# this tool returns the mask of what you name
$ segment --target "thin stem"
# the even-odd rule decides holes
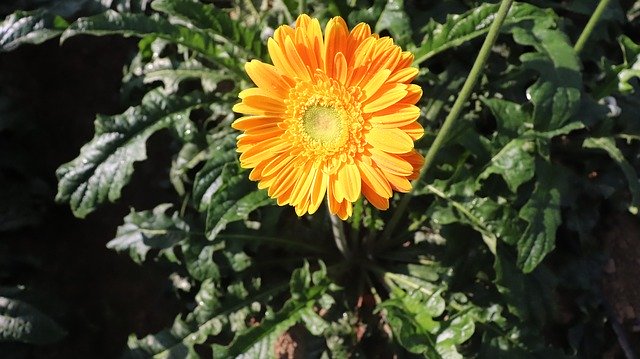
[[[344,230],[343,221],[334,214],[330,214],[331,223],[335,242],[338,249],[346,259],[350,259],[351,255],[349,247],[346,240],[346,236]]]
[[[584,47],[587,40],[593,31],[596,25],[603,13],[610,0],[601,0],[589,20],[579,37],[574,47],[575,53],[580,53]]]
[[[306,13],[306,1],[304,0],[298,0],[298,15],[300,15]]]
[[[446,140],[464,105],[470,96],[477,81],[480,77],[483,68],[490,54],[491,49],[497,38],[501,27],[512,4],[513,0],[502,0],[493,22],[470,72],[458,96],[444,122],[433,143],[429,149],[425,157],[425,162],[422,168],[418,179],[414,180],[412,189],[414,189],[419,182],[423,180],[426,174],[433,164],[436,156]],[[404,195],[382,234],[379,245],[385,247],[390,246],[390,239],[394,229],[398,224],[404,213],[412,196],[413,190],[412,191]]]

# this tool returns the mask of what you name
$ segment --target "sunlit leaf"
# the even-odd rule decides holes
[[[5,20],[0,23],[0,52],[13,50],[23,44],[39,44],[45,41],[61,34],[68,25],[65,20],[43,9],[28,12],[18,11],[8,16]]]
[[[69,202],[74,213],[78,217],[83,218],[97,208],[97,206],[108,200],[113,202],[119,198],[122,189],[132,177],[134,162],[146,159],[146,141],[153,133],[174,123],[188,118],[192,109],[204,106],[203,97],[199,95],[166,98],[160,91],[152,91],[145,96],[140,106],[130,108],[122,114],[113,116],[98,116],[95,122],[95,137],[81,149],[79,157],[68,163],[61,166],[56,172],[59,182],[56,200],[60,202]]]
[[[529,200],[519,211],[519,217],[528,222],[527,227],[517,243],[518,253],[518,264],[525,273],[531,272],[555,246],[556,231],[561,222],[560,205],[561,185],[562,177],[557,176],[552,165],[540,159],[536,164],[536,178],[537,182]]]
[[[144,260],[149,250],[154,249],[164,249],[169,248],[190,237],[189,230],[189,226],[174,213],[171,217],[165,213],[171,206],[171,204],[162,204],[150,211],[135,212],[133,209],[131,213],[124,218],[124,224],[119,226],[115,238],[107,243],[107,247],[115,250],[119,252],[124,251],[128,251],[130,256],[136,262],[141,264]]]

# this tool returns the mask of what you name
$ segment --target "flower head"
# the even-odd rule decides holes
[[[323,36],[318,20],[301,14],[293,28],[285,25],[278,28],[267,42],[273,65],[253,60],[244,67],[257,87],[246,89],[239,94],[241,102],[234,106],[234,111],[245,115],[234,122],[233,127],[244,132],[238,138],[237,144],[242,168],[252,168],[250,179],[258,182],[258,188],[268,188],[268,193],[280,205],[294,205],[297,214],[314,213],[326,196],[330,212],[344,220],[352,214],[352,204],[362,195],[377,208],[387,210],[393,191],[408,192],[411,188],[410,180],[417,177],[424,158],[414,149],[414,141],[423,136],[423,128],[417,121],[420,111],[415,105],[423,93],[420,87],[410,83],[419,71],[411,66],[413,55],[394,44],[392,39],[372,33],[368,24],[360,23],[350,31],[342,18],[336,17],[328,22]]]

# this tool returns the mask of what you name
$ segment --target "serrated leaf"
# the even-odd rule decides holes
[[[632,200],[628,208],[632,214],[637,215],[640,207],[640,181],[635,170],[624,157],[624,155],[616,145],[614,139],[610,137],[601,137],[599,138],[588,138],[584,140],[583,145],[584,148],[592,148],[606,151],[621,169],[628,183],[629,190],[632,196]]]
[[[156,81],[162,81],[166,90],[172,93],[177,92],[180,83],[185,80],[192,79],[199,79],[204,91],[211,92],[215,90],[220,81],[232,78],[229,74],[219,70],[214,70],[193,59],[182,62],[176,65],[166,58],[156,58],[151,62],[145,64],[136,70],[136,75],[142,75],[144,83],[152,83]]]
[[[157,89],[146,94],[140,106],[130,108],[122,114],[113,116],[98,116],[95,122],[95,137],[82,147],[79,156],[74,160],[59,167],[56,173],[59,182],[56,201],[70,203],[74,215],[83,218],[107,200],[113,202],[119,198],[122,189],[131,178],[134,162],[146,159],[146,141],[153,133],[174,123],[188,118],[192,109],[202,106],[204,99],[197,95],[181,97],[166,97]]]
[[[220,176],[212,183],[218,183],[219,187],[213,191],[206,209],[206,236],[211,240],[215,239],[218,234],[226,228],[227,224],[237,221],[246,220],[251,212],[258,208],[269,205],[274,203],[265,190],[253,190],[247,178],[245,173],[240,173],[236,164],[227,164],[220,172]],[[208,192],[213,188],[210,186]]]
[[[39,44],[45,41],[61,34],[68,25],[65,20],[43,9],[28,12],[18,11],[8,16],[0,25],[0,52],[7,51],[11,51],[23,44]]]
[[[516,193],[519,186],[524,183],[529,181],[534,175],[535,165],[535,159],[531,153],[535,145],[532,141],[521,138],[516,138],[510,142],[492,158],[490,162],[479,176],[479,180],[488,178],[492,174],[499,174],[505,181],[512,192]]]
[[[271,317],[266,318],[259,324],[239,333],[228,346],[213,345],[213,358],[225,358],[242,356],[261,358],[275,358],[274,346],[275,340],[283,333],[302,319],[302,315],[307,315],[309,310],[313,310],[314,305],[331,287],[331,282],[326,276],[326,269],[321,261],[319,270],[311,273],[307,261],[304,266],[294,271],[292,275],[290,284],[292,297],[283,306],[280,310]]]
[[[235,148],[235,139],[229,136],[215,142],[209,149],[207,156],[207,161],[202,169],[196,174],[193,187],[193,192],[192,197],[196,207],[201,211],[205,211],[210,205],[213,196],[223,185],[223,178],[221,177],[223,170],[227,164],[233,164],[237,159],[237,155],[234,150]]]
[[[522,54],[520,58],[523,68],[531,69],[539,73],[540,77],[532,86],[527,89],[527,96],[534,105],[533,118],[534,129],[541,131],[548,131],[557,129],[563,126],[566,122],[578,109],[580,102],[582,83],[578,58],[567,37],[562,31],[549,28],[545,23],[536,23],[514,28],[511,31],[516,42],[522,45],[533,46],[537,51]]]
[[[190,237],[189,226],[175,213],[171,216],[166,215],[166,211],[173,205],[169,204],[162,204],[157,206],[151,211],[146,211],[136,212],[132,209],[130,214],[124,218],[124,224],[118,227],[116,235],[114,239],[107,243],[107,248],[113,249],[119,252],[124,251],[129,251],[129,254],[134,261],[140,264],[144,261],[148,251],[152,249],[167,249]]]
[[[120,13],[110,10],[98,15],[79,19],[68,27],[61,35],[61,42],[71,37],[83,34],[101,36],[113,34],[119,34],[126,37],[131,36],[141,37],[151,35],[183,46],[203,55],[209,60],[233,71],[240,76],[244,76],[240,62],[228,58],[228,54],[223,57],[217,41],[205,31],[172,23],[156,14],[150,16],[142,14]]]
[[[199,320],[196,320],[196,315],[190,315],[185,319],[177,317],[172,328],[153,335],[138,339],[134,336],[130,336],[128,343],[129,350],[124,357],[137,358],[147,358],[151,356],[158,358],[181,358],[194,353],[194,345],[204,343],[208,337],[218,335],[230,323],[230,316],[240,311],[252,312],[251,307],[253,303],[265,302],[271,297],[283,291],[288,287],[288,283],[283,283],[274,286],[249,293],[243,298],[239,298],[229,292],[223,302],[210,301],[202,302],[200,306],[195,309],[194,313],[199,312]],[[212,290],[212,286],[204,286],[200,291]],[[199,298],[203,298],[203,294],[199,292]],[[214,303],[214,307],[209,307]]]
[[[560,205],[560,183],[563,179],[550,163],[539,159],[536,164],[536,185],[529,199],[519,211],[519,217],[529,223],[517,243],[518,259],[518,265],[526,273],[531,272],[544,258],[550,252],[555,248],[556,231],[561,222]]]
[[[42,345],[55,342],[63,338],[67,334],[59,325],[48,316],[29,304],[20,300],[6,297],[0,295],[0,342],[10,342],[15,341],[25,343]]]
[[[423,29],[425,36],[423,40],[416,49],[412,51],[416,59],[414,63],[419,64],[441,52],[460,45],[487,33],[499,6],[495,4],[483,4],[463,14],[455,15],[448,15],[446,21],[441,24],[431,20]],[[544,10],[532,5],[520,3],[514,3],[511,7],[507,16],[504,22],[503,29],[511,25],[516,24],[525,20],[536,20],[547,21],[556,17],[551,10]]]
[[[212,5],[204,4],[190,0],[157,0],[152,3],[153,9],[178,18],[196,27],[215,34],[216,38],[223,42],[231,48],[228,54],[231,58],[240,55],[245,59],[261,57],[264,49],[264,43],[259,37],[260,33],[260,29],[252,26],[248,26],[239,21],[232,20],[228,12],[216,8]]]

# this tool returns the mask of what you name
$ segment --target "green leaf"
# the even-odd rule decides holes
[[[388,0],[386,3],[378,19],[374,28],[375,32],[379,33],[384,30],[388,30],[393,37],[395,42],[401,45],[405,44],[412,38],[412,30],[410,24],[410,19],[404,9],[404,0]]]
[[[185,80],[192,79],[199,79],[201,83],[203,90],[210,92],[214,91],[220,81],[231,78],[227,73],[212,69],[205,66],[199,61],[192,59],[182,62],[176,65],[166,58],[156,58],[151,62],[145,64],[138,69],[139,73],[143,76],[143,83],[152,83],[156,81],[161,81],[167,91],[174,93],[177,92],[180,83]]]
[[[114,239],[107,243],[107,248],[113,249],[119,252],[124,251],[129,251],[129,254],[136,263],[142,263],[145,259],[147,252],[152,249],[165,249],[170,248],[189,237],[189,226],[182,220],[178,216],[177,211],[171,216],[166,215],[166,211],[173,205],[169,204],[162,204],[157,206],[151,211],[146,211],[136,212],[132,209],[130,214],[124,218],[124,224],[118,227],[116,235]]]
[[[500,249],[494,259],[494,268],[496,275],[495,283],[498,290],[501,294],[504,301],[506,301],[509,312],[516,316],[524,323],[529,323],[534,325],[538,328],[542,328],[554,316],[556,299],[554,295],[557,280],[553,274],[543,266],[537,268],[528,274],[522,273],[517,267],[514,260]]]
[[[535,145],[532,141],[521,138],[516,138],[510,142],[499,152],[493,157],[485,169],[478,178],[479,180],[488,178],[492,174],[499,174],[505,181],[512,192],[516,193],[519,186],[524,183],[529,181],[534,175],[535,163],[535,159],[531,153]]]
[[[561,222],[560,205],[560,188],[563,178],[558,171],[549,163],[539,159],[536,163],[536,185],[529,199],[519,211],[519,217],[529,223],[517,243],[518,257],[518,265],[526,273],[531,272],[555,246],[556,231]]]
[[[66,21],[60,17],[54,15],[43,9],[28,12],[18,11],[8,16],[5,20],[0,23],[0,52],[9,51],[13,50],[23,44],[39,44],[45,41],[61,34],[68,25]]]
[[[214,284],[210,281],[203,284],[197,296],[199,304],[192,314],[188,315],[186,319],[176,318],[172,328],[138,339],[133,335],[129,337],[128,345],[129,350],[124,357],[137,358],[146,358],[150,357],[165,358],[200,357],[195,354],[194,345],[204,343],[209,336],[215,336],[221,333],[224,329],[229,327],[234,315],[258,315],[252,308],[257,303],[268,302],[269,298],[283,291],[288,287],[288,283],[279,284],[265,289],[246,291],[239,296],[233,285],[228,286],[226,292],[219,293]]]
[[[287,330],[301,320],[304,316],[308,317],[314,306],[323,296],[327,292],[333,287],[331,281],[327,278],[325,265],[320,261],[320,269],[312,273],[309,268],[309,263],[305,262],[304,266],[294,271],[290,280],[291,297],[276,314],[265,319],[259,324],[239,333],[228,346],[213,345],[213,358],[229,358],[241,355],[249,357],[270,358],[275,356],[273,349],[275,340]]]
[[[634,42],[628,37],[624,35],[622,35],[617,39],[623,51],[624,56],[624,60],[623,64],[617,67],[616,71],[618,71],[618,88],[620,92],[629,94],[634,92],[633,85],[629,82],[631,79],[640,77],[640,46]]]
[[[67,334],[59,325],[48,316],[29,304],[20,300],[6,297],[0,295],[0,342],[14,341],[40,345],[53,343],[63,338]]]
[[[203,168],[196,174],[193,187],[193,192],[192,197],[197,209],[201,211],[206,211],[211,204],[212,198],[216,192],[224,186],[222,175],[223,169],[228,165],[233,165],[237,160],[237,155],[234,150],[235,148],[235,139],[231,136],[226,136],[221,139],[211,144],[207,156],[207,160]]]
[[[614,139],[610,137],[603,137],[599,138],[588,138],[584,140],[583,145],[584,148],[590,148],[599,149],[607,152],[611,158],[615,161],[622,171],[628,183],[629,191],[631,192],[632,198],[628,208],[632,214],[637,215],[640,204],[640,183],[636,171],[626,159],[620,150],[616,145]]]
[[[236,163],[236,155],[233,150],[236,142],[230,137],[225,137],[213,146],[210,151],[209,159],[203,168],[196,176],[194,185],[193,198],[200,211],[206,211],[207,215],[206,222],[206,230],[208,239],[214,239],[229,223],[247,219],[250,213],[257,208],[269,205],[273,203],[265,190],[255,190],[254,184],[249,182],[245,172],[241,172]]]
[[[113,202],[119,198],[122,188],[131,178],[134,162],[146,159],[146,141],[153,133],[172,124],[189,118],[190,110],[203,106],[203,99],[197,95],[166,98],[158,89],[150,92],[144,97],[140,106],[130,108],[122,114],[113,116],[97,116],[95,123],[95,137],[81,148],[79,157],[61,166],[56,172],[59,181],[56,202],[70,202],[73,213],[78,217],[83,218],[107,200]]]
[[[208,32],[195,28],[190,28],[182,25],[174,24],[156,14],[152,15],[119,13],[108,9],[104,14],[79,19],[70,25],[61,35],[61,42],[73,36],[84,34],[100,36],[115,34],[119,34],[126,37],[131,36],[143,37],[149,35],[182,45],[189,49],[201,54],[208,59],[244,77],[241,63],[235,59],[229,59],[229,54],[222,54],[219,44]]]
[[[489,28],[498,9],[498,5],[494,4],[483,4],[463,14],[455,15],[448,15],[446,21],[442,24],[436,22],[432,19],[423,29],[425,36],[423,40],[416,49],[412,51],[417,59],[413,62],[418,65],[441,52],[460,45],[466,42],[474,39],[488,32]],[[526,20],[536,20],[547,21],[555,18],[555,14],[550,10],[544,10],[532,5],[521,3],[514,3],[510,9],[504,23],[503,28],[508,28],[508,25],[513,25]]]
[[[511,31],[516,42],[522,45],[533,46],[536,51],[522,54],[520,58],[523,68],[531,69],[539,73],[540,77],[532,86],[527,89],[527,96],[534,105],[533,120],[535,129],[539,131],[548,131],[557,129],[563,126],[566,122],[579,108],[582,84],[579,61],[566,35],[558,30],[548,28],[548,24],[537,22],[532,25],[514,27]]]
[[[228,55],[231,57],[236,57],[241,54],[245,60],[252,58],[261,57],[264,51],[264,42],[260,38],[260,29],[254,26],[248,26],[240,21],[234,21],[228,12],[217,9],[212,5],[204,4],[190,0],[157,0],[152,3],[153,9],[178,18],[189,23],[198,28],[213,34],[216,39],[224,43],[230,50]]]
[[[527,129],[527,124],[531,123],[531,115],[524,110],[521,105],[513,102],[498,98],[492,98],[490,99],[482,99],[482,102],[489,108],[496,119],[497,125],[497,134],[508,136],[509,138],[513,138],[522,133]]]

